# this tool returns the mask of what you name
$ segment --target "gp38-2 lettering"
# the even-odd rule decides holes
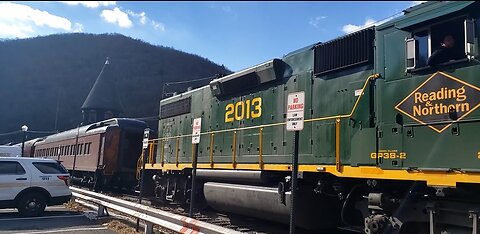
[[[374,152],[370,154],[370,158],[374,159],[376,158],[393,159],[397,159],[395,158],[402,159],[406,159],[407,155],[406,153],[402,152],[399,153],[395,152],[379,152],[378,154]]]

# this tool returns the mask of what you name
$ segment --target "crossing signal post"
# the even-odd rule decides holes
[[[293,144],[294,145],[292,159],[292,166],[291,187],[290,220],[290,234],[295,234],[295,213],[297,192],[298,159],[299,137],[299,131],[303,130],[304,122],[304,116],[305,94],[302,90],[301,92],[291,93],[288,95],[287,110],[287,116],[286,131],[294,131],[294,135]]]

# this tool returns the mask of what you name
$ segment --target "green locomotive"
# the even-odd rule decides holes
[[[160,104],[159,138],[151,141],[151,156],[146,168],[153,174],[156,183],[155,192],[160,200],[188,202],[192,167],[192,119],[202,117],[198,159],[197,179],[201,184],[195,194],[212,208],[288,223],[291,189],[291,172],[293,133],[285,130],[287,94],[303,90],[305,94],[304,127],[299,136],[299,181],[296,225],[310,230],[342,226],[370,233],[477,233],[480,208],[480,143],[476,137],[480,131],[480,66],[479,62],[480,2],[428,2],[405,10],[404,15],[377,26],[365,29],[322,43],[315,44],[270,61],[212,81],[209,85],[162,100]],[[446,37],[450,37],[447,56],[444,60],[434,64],[432,57],[441,50]]]

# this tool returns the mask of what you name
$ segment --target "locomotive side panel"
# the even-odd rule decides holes
[[[435,38],[450,33],[456,38],[456,49],[462,54],[465,47],[465,21],[479,16],[473,10],[470,14],[463,12],[454,13],[451,17],[427,23],[420,23],[401,30],[390,28],[383,29],[378,32],[385,48],[384,53],[378,56],[384,58],[385,64],[385,82],[379,82],[379,128],[383,135],[379,140],[380,145],[379,150],[381,157],[380,163],[382,168],[410,169],[409,168],[444,171],[455,170],[478,170],[478,147],[471,147],[476,145],[475,134],[479,129],[479,125],[474,123],[479,116],[478,106],[480,95],[480,83],[476,77],[480,68],[476,62],[468,60],[466,56],[457,58],[450,62],[433,67],[429,67],[424,64],[427,56],[437,49]],[[417,54],[416,63],[412,69],[407,69],[408,62],[405,56],[407,50],[405,40],[416,40],[415,54]],[[431,44],[422,45],[428,36]],[[450,25],[447,30],[441,25]],[[478,46],[478,30],[476,40]]]

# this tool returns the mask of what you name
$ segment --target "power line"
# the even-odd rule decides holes
[[[26,131],[26,133],[37,134],[49,134],[58,133],[55,131],[33,131],[30,130]],[[18,130],[14,131],[5,133],[0,133],[0,136],[6,136],[16,134],[22,133],[24,131],[20,130]]]
[[[21,133],[22,131],[21,130],[17,130],[15,131],[4,133],[0,133],[0,136],[5,136]]]
[[[48,134],[59,133],[56,131],[26,131],[27,133],[42,134]]]

